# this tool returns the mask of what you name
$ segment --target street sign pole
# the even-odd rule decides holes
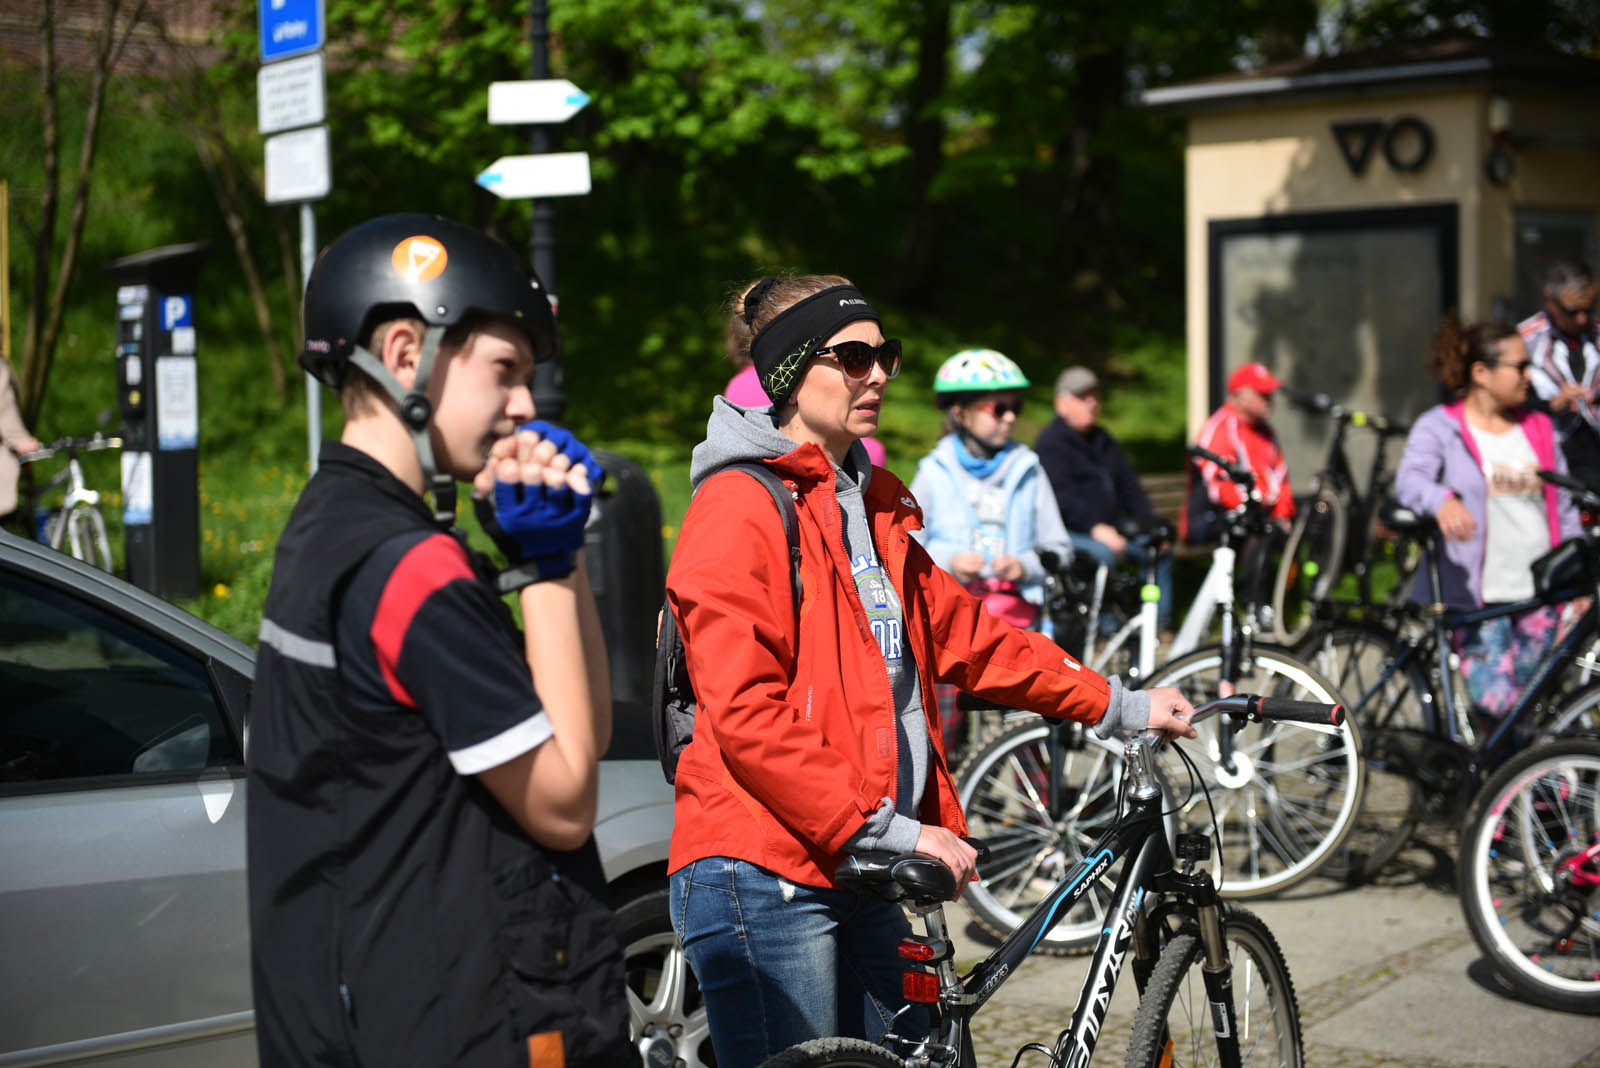
[[[325,35],[324,0],[257,0],[261,68],[258,72],[258,124],[261,134],[270,135],[265,144],[266,200],[270,203],[299,203],[302,302],[314,263],[317,244],[313,201],[326,196],[331,187],[330,155],[325,117],[325,94],[322,50]],[[309,372],[305,375],[309,472],[315,474],[320,447],[322,397],[320,383]]]
[[[534,200],[529,242],[529,252],[531,263],[553,304],[557,301],[558,288],[555,265],[555,209],[549,196]],[[541,362],[536,368],[532,392],[535,406],[541,418],[557,421],[563,419],[566,403],[561,367],[558,357],[547,362]],[[541,80],[549,78],[548,37],[548,6],[545,0],[530,0],[531,79]],[[534,124],[530,129],[530,150],[534,155],[549,153],[551,145],[550,125]]]

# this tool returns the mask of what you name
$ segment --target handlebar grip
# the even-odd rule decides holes
[[[1293,700],[1288,698],[1262,697],[1258,710],[1259,717],[1264,720],[1285,721],[1337,726],[1343,725],[1345,718],[1345,710],[1343,704]]]
[[[1254,483],[1254,476],[1250,469],[1241,464],[1235,463],[1210,450],[1198,445],[1188,446],[1189,455],[1205,460],[1220,467],[1231,481],[1241,485],[1250,485]]]

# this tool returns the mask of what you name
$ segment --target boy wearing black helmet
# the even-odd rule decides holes
[[[401,214],[372,220],[345,234],[322,254],[307,286],[305,367],[339,392],[347,421],[339,442],[328,443],[280,541],[262,625],[248,754],[250,908],[258,1049],[262,1065],[614,1065],[636,1056],[629,1046],[621,960],[592,837],[598,758],[610,740],[610,691],[598,620],[579,551],[591,497],[604,475],[583,445],[564,430],[536,422],[529,386],[535,362],[555,352],[555,326],[542,287],[510,249],[469,228],[434,217]],[[478,514],[510,562],[499,574],[453,530],[456,481],[472,481]],[[528,629],[519,635],[499,594],[516,590]]]

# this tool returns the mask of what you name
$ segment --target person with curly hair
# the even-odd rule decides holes
[[[1528,408],[1530,356],[1515,327],[1488,321],[1465,325],[1450,315],[1435,333],[1428,349],[1428,366],[1454,399],[1428,410],[1415,422],[1396,473],[1395,492],[1402,505],[1435,518],[1444,537],[1440,569],[1446,606],[1463,611],[1526,599],[1534,593],[1532,562],[1562,540],[1579,532],[1578,516],[1567,493],[1537,477],[1540,469],[1568,470],[1548,415]],[[1541,607],[1519,615],[1494,618],[1456,631],[1455,644],[1468,693],[1480,715],[1501,716],[1513,705],[1556,636],[1557,611]],[[1431,599],[1426,572],[1420,574],[1415,596]]]

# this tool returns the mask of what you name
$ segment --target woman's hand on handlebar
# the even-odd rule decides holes
[[[1160,732],[1166,741],[1175,738],[1196,738],[1196,732],[1188,721],[1195,711],[1192,705],[1175,687],[1158,687],[1148,691],[1150,699],[1150,716],[1147,729]]]
[[[917,852],[936,858],[946,865],[955,876],[956,896],[958,900],[967,885],[976,878],[977,852],[953,832],[943,827],[931,825],[922,825],[916,848]]]

